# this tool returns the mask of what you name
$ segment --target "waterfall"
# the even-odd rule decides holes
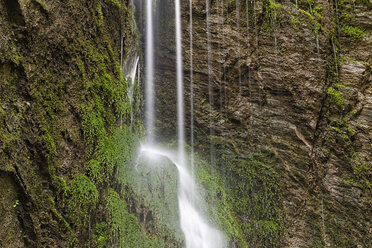
[[[146,72],[145,101],[145,110],[146,112],[145,121],[147,132],[147,142],[141,145],[139,157],[141,156],[160,157],[168,159],[178,170],[179,183],[178,190],[178,201],[180,226],[185,238],[186,248],[220,248],[225,247],[224,238],[222,234],[217,228],[210,224],[202,213],[203,206],[203,202],[198,191],[198,187],[191,173],[189,172],[186,158],[185,145],[184,105],[183,71],[182,52],[182,40],[181,9],[180,0],[175,1],[176,64],[177,98],[177,129],[178,147],[177,152],[159,148],[161,144],[157,144],[155,138],[153,131],[155,118],[154,109],[154,46],[154,38],[152,11],[153,11],[152,0],[147,0],[146,27],[146,39],[145,68]],[[190,13],[190,34],[192,34],[192,11]],[[190,36],[190,52],[192,58],[192,36]],[[191,75],[191,92],[193,89],[192,74]],[[150,159],[148,165],[152,166]],[[190,67],[192,73],[192,64],[191,62]],[[190,11],[192,7],[190,4]]]
[[[153,143],[154,139],[154,124],[155,114],[154,107],[155,103],[154,100],[154,42],[153,37],[154,39],[153,24],[153,14],[152,16],[153,8],[153,0],[147,0],[146,11],[146,60],[145,58],[146,66],[146,76],[145,103],[145,112],[146,110],[145,118],[145,122],[147,134],[147,142]]]
[[[181,227],[185,237],[186,244],[186,248],[221,248],[225,247],[225,241],[223,236],[220,231],[208,223],[203,217],[195,202],[201,202],[200,196],[198,193],[195,181],[184,165],[180,164],[175,156],[175,153],[167,150],[157,148],[153,146],[151,147],[141,146],[141,154],[155,156],[166,158],[177,168],[179,177],[179,187],[178,198]]]
[[[182,51],[182,44],[181,23],[180,0],[175,0],[175,6],[176,40],[177,74],[177,116],[178,138],[178,144],[179,160],[182,166],[185,162],[185,152],[184,143],[185,139],[184,120],[184,101],[183,97],[184,93],[183,84],[183,74]]]
[[[135,84],[135,81],[137,73],[137,69],[139,61],[139,57],[136,53],[131,50],[127,58],[122,67],[122,70],[129,85],[127,94],[130,104],[131,112],[130,110],[131,124],[132,126],[134,116],[133,115],[133,96]],[[138,79],[137,77],[137,81],[139,81]]]

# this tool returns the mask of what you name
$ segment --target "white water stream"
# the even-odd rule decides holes
[[[159,149],[155,141],[154,130],[155,115],[154,100],[155,95],[154,88],[154,50],[153,9],[153,0],[147,0],[146,15],[146,46],[145,60],[146,80],[145,109],[146,113],[145,118],[145,124],[147,131],[147,143],[141,147],[140,156],[160,156],[169,159],[177,168],[179,177],[178,200],[180,224],[182,230],[184,234],[186,248],[220,248],[225,247],[224,238],[221,232],[207,221],[206,217],[204,217],[199,207],[204,205],[199,195],[197,186],[191,173],[189,173],[186,161],[185,142],[184,107],[183,63],[182,62],[182,38],[181,11],[180,0],[175,0],[176,56],[177,90],[177,122],[178,152],[172,152]]]
[[[176,167],[178,171],[179,180],[178,199],[179,211],[181,228],[185,236],[186,248],[221,248],[225,247],[225,241],[223,236],[219,230],[211,225],[203,216],[197,206],[202,203],[199,195],[195,181],[187,169],[179,162],[180,158],[177,153],[154,147],[142,146],[141,149],[141,155],[146,156],[160,156],[169,159]]]
[[[147,134],[147,142],[151,144],[154,142],[154,122],[155,116],[154,105],[155,105],[154,98],[154,42],[153,19],[153,0],[147,0],[146,9],[146,51],[145,55],[146,71],[145,79],[146,81],[145,86],[146,84],[145,93],[145,122]]]

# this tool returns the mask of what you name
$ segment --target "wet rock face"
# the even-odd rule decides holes
[[[98,1],[26,1],[0,0],[0,174],[0,240],[0,247],[56,247],[81,246],[93,240],[95,222],[107,218],[97,210],[87,222],[87,218],[80,215],[82,211],[73,212],[68,204],[71,200],[70,181],[78,174],[87,174],[86,166],[88,158],[95,146],[87,145],[83,123],[85,118],[83,108],[96,101],[95,95],[102,100],[106,120],[103,129],[115,126],[117,119],[115,104],[104,101],[112,96],[110,86],[117,85],[119,74],[117,64],[120,58],[120,34],[124,37],[125,52],[132,37],[130,33],[128,12],[123,9],[129,4],[125,1],[106,1],[102,3]],[[102,78],[105,78],[108,87],[102,87]],[[102,204],[96,209],[103,208]]]
[[[241,152],[251,152],[263,147],[272,150],[280,161],[285,174],[281,179],[284,229],[279,241],[282,247],[367,247],[371,245],[371,195],[371,126],[372,122],[371,113],[371,33],[370,3],[362,1],[355,2],[343,1],[331,2],[319,0],[309,3],[305,1],[210,1],[211,8],[207,24],[206,1],[194,0],[192,4],[193,18],[193,58],[194,116],[196,150],[208,155],[209,138],[211,134],[217,137],[232,140]],[[190,31],[189,1],[182,1],[182,8],[184,32],[183,41],[187,110],[190,105]],[[175,129],[171,115],[159,113],[165,124],[162,133],[166,136],[171,128]],[[174,63],[174,57],[163,60],[163,70]],[[168,88],[159,83],[160,92],[165,93]],[[221,173],[227,170],[227,165],[218,165]],[[170,104],[165,109],[175,109],[174,105]],[[208,50],[208,32],[210,45]]]

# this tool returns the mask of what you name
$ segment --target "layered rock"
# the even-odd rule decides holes
[[[276,230],[278,243],[265,240],[254,241],[247,230],[242,232],[246,234],[246,242],[256,247],[367,247],[371,245],[371,177],[371,81],[370,67],[371,35],[370,2],[286,1],[211,1],[209,19],[207,24],[206,2],[194,0],[192,4],[193,18],[193,76],[196,149],[213,164],[210,154],[215,154],[217,172],[234,186],[234,180],[239,181],[239,174],[234,175],[234,166],[220,159],[226,153],[244,159],[245,155],[264,149],[272,151],[280,166],[280,208],[282,219],[274,222],[283,226]],[[187,101],[190,107],[190,83],[189,2],[184,0],[182,9],[184,34],[183,39],[184,49]],[[175,111],[175,106],[167,101],[159,112],[163,127],[160,132],[164,137],[175,133],[171,111]],[[159,74],[167,76],[174,61],[174,51],[160,50],[163,58]],[[159,83],[159,104],[174,82],[172,77],[165,76]],[[245,216],[236,208],[236,216],[240,223],[252,223],[254,214]],[[245,247],[241,241],[235,241],[237,247]],[[210,49],[208,52],[208,32],[210,32]],[[263,211],[270,212],[268,203]],[[221,138],[225,148],[220,150]],[[252,229],[261,230],[259,224]]]

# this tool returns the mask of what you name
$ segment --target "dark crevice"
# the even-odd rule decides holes
[[[18,26],[25,26],[25,20],[21,9],[18,1],[16,0],[3,0],[5,5],[8,17],[11,23]]]

